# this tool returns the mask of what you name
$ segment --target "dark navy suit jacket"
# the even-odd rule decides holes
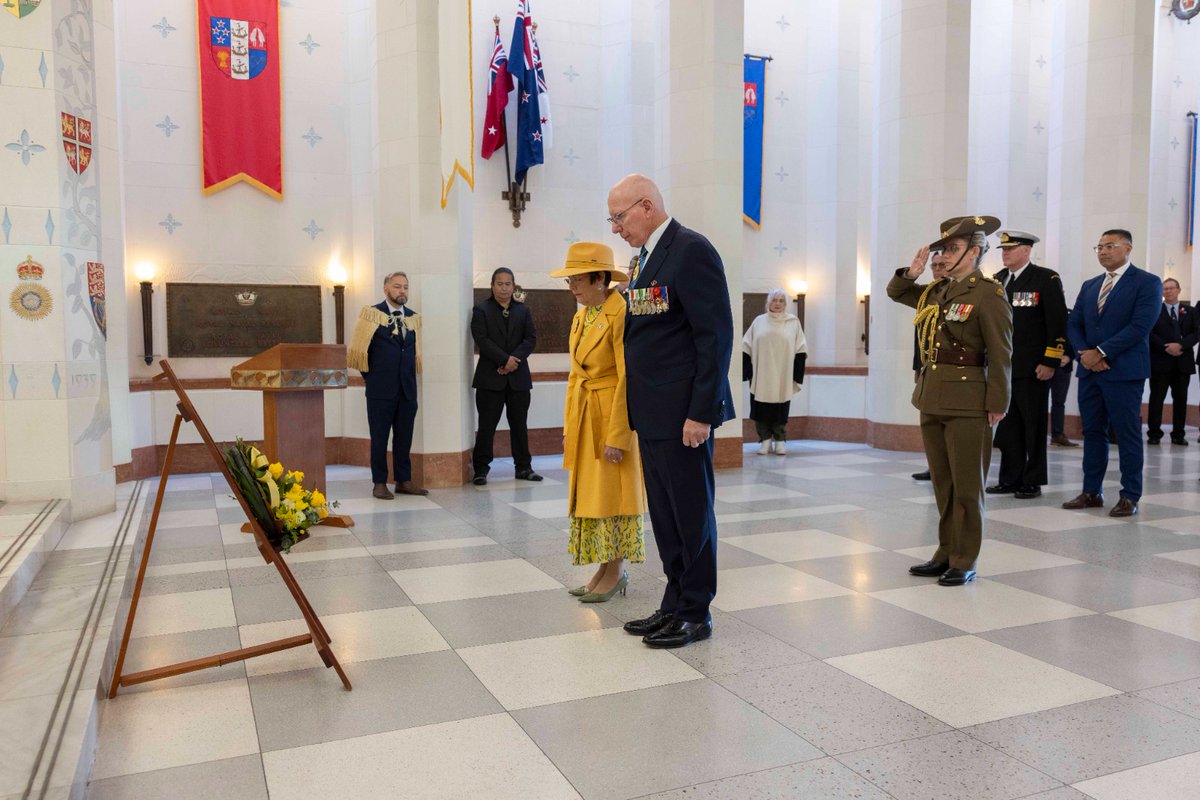
[[[398,397],[413,400],[417,399],[416,370],[416,334],[401,327],[399,335],[392,336],[392,326],[381,326],[376,329],[368,349],[368,371],[363,375],[366,386],[366,397],[370,399],[394,399]],[[393,313],[384,300],[373,307],[387,314]],[[414,316],[414,312],[405,305],[404,312],[406,317]]]
[[[1106,277],[1105,272],[1083,283],[1067,321],[1068,337],[1075,352],[1098,348],[1104,351],[1110,370],[1092,373],[1080,364],[1076,376],[1107,381],[1146,380],[1150,374],[1149,335],[1162,307],[1162,283],[1157,276],[1130,265],[1108,295],[1103,314],[1097,312],[1098,295]]]
[[[1178,322],[1171,321],[1165,302],[1150,334],[1152,372],[1156,374],[1183,374],[1190,375],[1196,372],[1194,348],[1200,337],[1200,323],[1198,323],[1196,309],[1187,306],[1179,305],[1177,312]],[[1179,356],[1172,356],[1166,353],[1165,348],[1168,343],[1180,343],[1184,352]]]
[[[670,310],[661,314],[637,315],[627,311],[625,334],[626,381],[630,427],[646,440],[680,439],[686,418],[716,427],[736,416],[728,378],[734,333],[728,286],[720,256],[705,237],[671,220],[631,289],[661,287],[667,290]]]

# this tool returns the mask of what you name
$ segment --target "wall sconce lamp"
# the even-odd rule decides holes
[[[141,262],[135,268],[135,275],[139,282],[140,288],[143,334],[144,359],[145,365],[150,365],[153,360],[153,329],[152,308],[153,280],[155,272],[155,266],[149,262]]]
[[[869,356],[869,337],[870,315],[870,293],[863,295],[861,302],[864,304],[864,331],[860,338],[864,344],[864,354]]]
[[[807,282],[803,280],[794,280],[789,282],[789,287],[794,295],[797,309],[797,316],[803,329],[805,325],[805,303],[808,286]]]
[[[345,287],[348,277],[347,271],[340,264],[335,257],[330,263],[328,272],[330,279],[333,283],[332,292],[335,308],[335,319],[336,343],[340,345],[345,343],[344,307],[345,303]]]

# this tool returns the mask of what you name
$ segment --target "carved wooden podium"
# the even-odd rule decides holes
[[[323,391],[346,389],[348,371],[345,345],[321,344],[279,344],[236,366],[231,371],[232,389],[261,391],[263,395],[264,437],[262,452],[272,461],[284,464],[287,469],[305,473],[304,487],[327,491],[325,426]],[[348,528],[353,522],[347,517],[332,514],[323,524]]]
[[[333,668],[348,691],[352,686],[330,647],[331,639],[280,553],[256,518],[215,443],[166,359],[159,362],[163,372],[155,377],[155,381],[167,380],[178,397],[177,411],[166,453],[127,617],[108,696],[114,698],[120,687],[148,682],[311,644],[315,647],[326,668]],[[258,550],[266,562],[274,566],[301,613],[308,633],[125,675],[123,669],[150,556],[181,425],[185,421],[194,425],[205,446],[246,516]]]

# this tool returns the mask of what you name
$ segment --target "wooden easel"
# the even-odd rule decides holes
[[[313,643],[326,667],[335,669],[346,690],[352,690],[351,683],[330,648],[331,639],[316,614],[281,555],[272,544],[251,510],[233,478],[220,452],[168,362],[165,358],[159,363],[163,371],[152,380],[169,382],[179,399],[176,416],[167,449],[122,639],[108,696],[114,699],[120,687],[143,683],[218,666]],[[308,633],[126,675],[122,672],[141,593],[181,424],[186,421],[194,424],[215,463],[223,475],[249,521],[259,552],[268,564],[274,564],[299,609],[308,628]]]

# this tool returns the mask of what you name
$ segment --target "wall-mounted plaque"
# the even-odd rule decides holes
[[[537,345],[534,353],[569,353],[569,337],[571,321],[578,307],[572,294],[565,287],[561,289],[527,289],[525,302],[531,310],[537,335]],[[474,288],[474,302],[478,304],[491,296],[491,288]]]
[[[222,357],[254,355],[280,343],[317,344],[322,342],[321,286],[178,283],[166,283],[167,322],[167,352],[169,357]]]
[[[765,308],[767,293],[743,293],[742,298],[743,328],[743,334],[746,332],[757,317],[765,313]]]

